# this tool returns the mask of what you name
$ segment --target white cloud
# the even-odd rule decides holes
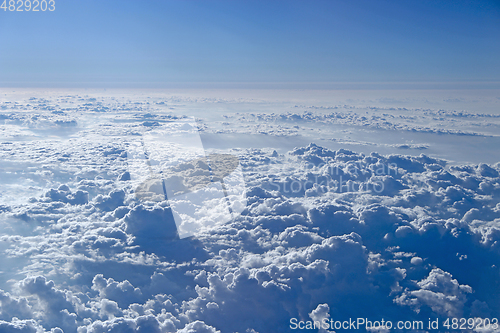
[[[0,112],[0,123],[13,127],[0,146],[1,175],[0,238],[0,330],[8,332],[183,332],[287,332],[290,318],[310,319],[364,317],[419,320],[430,317],[469,316],[489,316],[499,312],[497,285],[500,236],[500,164],[455,165],[436,157],[440,143],[429,139],[437,132],[443,140],[453,133],[488,138],[480,126],[486,118],[478,115],[434,110],[411,110],[415,118],[407,117],[409,110],[341,105],[293,107],[278,105],[282,112],[227,113],[228,104],[185,98],[146,98],[132,95],[122,98],[70,96],[47,96],[52,109],[42,106],[29,114],[10,107]],[[239,213],[213,228],[201,229],[197,237],[180,238],[172,209],[183,205],[208,221],[225,214],[228,202],[211,201],[207,208],[191,200],[139,201],[126,145],[146,132],[159,134],[167,128],[177,132],[192,131],[194,127],[171,127],[178,121],[164,103],[179,113],[210,106],[214,112],[199,113],[201,137],[209,144],[217,131],[232,134],[215,148],[200,147],[214,154],[238,156],[246,188],[229,194],[230,206]],[[150,148],[178,174],[189,180],[182,186],[202,184],[204,171],[190,163],[194,156],[169,160],[160,146]],[[388,135],[394,133],[415,134],[415,142],[390,142],[397,139],[368,133],[375,130]],[[427,155],[410,156],[397,153],[407,144],[406,154],[421,154],[415,148],[425,142]],[[438,117],[459,120],[447,129],[431,119]],[[216,124],[223,112],[229,125]],[[225,149],[223,145],[244,147],[236,150]],[[27,142],[20,141],[19,133],[25,133]],[[77,126],[68,126],[78,117]],[[384,129],[397,129],[405,132],[391,132]],[[210,190],[221,195],[221,188]],[[54,136],[47,137],[47,127]],[[202,171],[198,176],[189,173]]]

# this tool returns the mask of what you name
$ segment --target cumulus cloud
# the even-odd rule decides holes
[[[440,269],[436,268],[431,271],[428,277],[416,283],[420,289],[412,291],[407,290],[399,297],[395,299],[395,303],[412,306],[415,310],[419,311],[425,306],[430,308],[434,312],[444,317],[455,318],[460,318],[464,316],[464,305],[467,299],[467,294],[472,292],[472,288],[466,285],[460,285],[456,280],[452,278],[451,274]]]
[[[73,95],[44,100],[34,99],[22,105],[34,115],[16,111],[18,107],[6,103],[0,113],[0,124],[15,128],[0,145],[1,165],[10,177],[2,177],[1,236],[0,332],[288,332],[290,319],[319,321],[329,318],[344,320],[352,318],[427,320],[431,318],[493,316],[500,311],[498,276],[500,255],[500,164],[459,165],[436,157],[433,142],[426,145],[425,154],[416,151],[420,143],[409,143],[404,152],[415,156],[401,154],[397,145],[340,138],[335,142],[325,128],[347,124],[380,131],[394,129],[420,134],[488,137],[483,130],[468,131],[470,123],[483,123],[487,117],[466,113],[432,110],[415,110],[421,123],[406,116],[407,110],[376,109],[342,105],[326,109],[314,106],[291,112],[226,114],[227,127],[212,128],[213,123],[172,114],[165,104],[177,111],[186,103],[212,105],[217,100],[194,100],[182,97],[141,99],[129,96],[119,99]],[[172,173],[165,179],[176,200],[148,200],[138,194],[137,169],[129,155],[138,139],[167,132],[200,131],[209,144],[216,132],[261,134],[280,147],[258,148],[258,136],[251,148],[215,149],[207,154],[214,161],[214,170],[196,154],[170,161],[161,147],[149,146],[151,166]],[[179,197],[194,189],[205,188],[210,177],[222,183],[229,172],[239,168],[246,186],[210,202],[210,208]],[[180,237],[174,213],[183,207],[212,222],[230,208],[239,212],[191,237]],[[442,128],[436,122],[423,127],[424,121],[437,117],[462,120],[456,128]],[[55,139],[38,140],[36,131],[49,127]],[[28,146],[15,137],[22,134],[31,140]],[[309,136],[307,126],[315,126],[315,137]],[[218,195],[224,192],[222,187],[209,190]],[[81,113],[75,127],[71,122]],[[182,149],[172,156],[182,156]],[[335,149],[323,146],[334,143]]]

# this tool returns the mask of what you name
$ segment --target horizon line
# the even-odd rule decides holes
[[[404,89],[411,85],[413,89],[442,89],[446,90],[455,88],[478,89],[500,89],[500,81],[488,80],[468,80],[463,81],[312,81],[306,82],[296,81],[292,82],[288,81],[265,81],[261,82],[255,81],[192,81],[176,82],[154,81],[103,81],[99,82],[91,81],[67,82],[50,81],[31,83],[20,81],[0,82],[0,89],[166,89],[260,89],[310,89],[314,90],[323,89],[339,89],[341,85],[349,86],[348,88],[356,90],[361,89],[372,89],[385,86],[394,86],[393,89]]]

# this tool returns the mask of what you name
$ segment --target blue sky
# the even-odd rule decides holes
[[[56,10],[52,12],[12,12],[0,10],[0,84],[28,86],[145,85],[152,86],[178,82],[421,82],[500,81],[500,1],[447,1],[407,0],[299,1],[134,1],[88,0],[82,1],[56,0]]]

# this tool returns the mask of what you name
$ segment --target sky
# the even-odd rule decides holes
[[[234,83],[249,82],[257,83],[374,82],[496,82],[500,81],[500,1],[361,0],[345,1],[153,1],[107,0],[65,1],[55,0],[55,11],[21,12],[0,9],[0,85],[37,87],[50,86],[97,86],[144,85],[152,87],[175,83],[224,82]]]

